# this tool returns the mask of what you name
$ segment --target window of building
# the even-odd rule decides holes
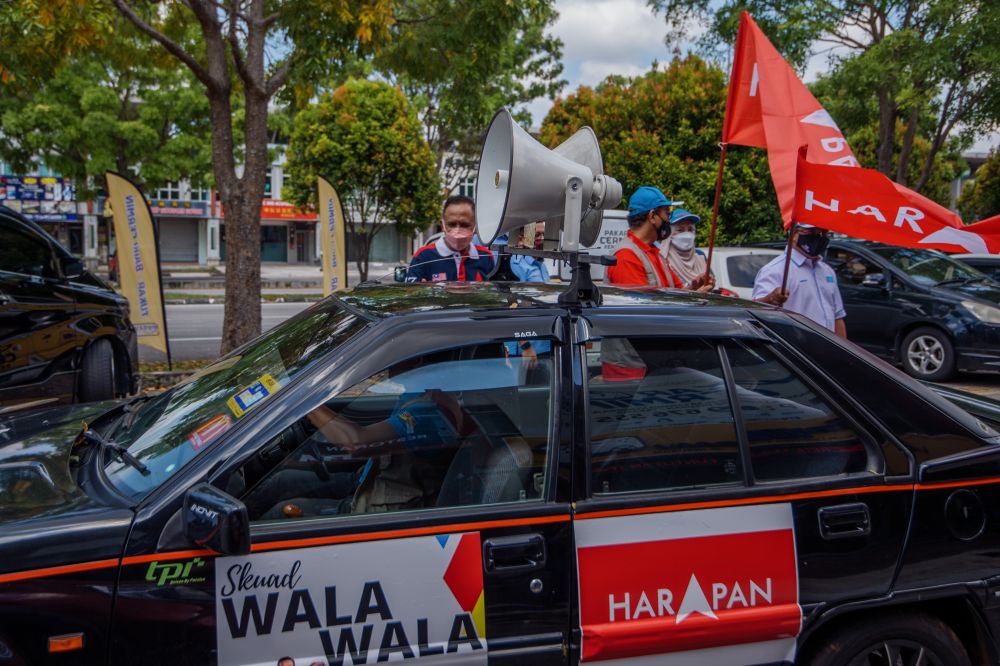
[[[156,196],[157,199],[172,200],[177,200],[181,199],[181,188],[179,182],[169,182],[157,191]]]
[[[266,173],[264,187],[264,198],[273,198],[272,195],[273,190],[272,187],[272,172],[269,168]]]
[[[474,199],[475,197],[475,188],[476,178],[469,176],[460,183],[458,190],[458,194]]]
[[[204,201],[206,202],[211,200],[211,189],[206,187],[203,188],[192,186],[190,190],[190,195],[191,201]]]
[[[542,497],[549,443],[549,408],[553,376],[551,343],[535,350],[533,359],[521,355],[520,346],[513,341],[443,351],[401,362],[320,403],[268,444],[229,481],[229,492],[241,496],[253,521],[343,515],[536,500]]]

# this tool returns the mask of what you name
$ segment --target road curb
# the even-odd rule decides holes
[[[207,297],[194,296],[196,297],[174,298],[165,299],[164,302],[167,305],[210,304],[225,304],[225,297]],[[261,304],[269,303],[291,303],[316,302],[322,299],[322,295],[314,296],[299,296],[281,297],[270,299],[261,298]]]

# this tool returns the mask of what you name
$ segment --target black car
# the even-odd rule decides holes
[[[996,663],[1000,654],[1000,441],[989,402],[966,401],[988,418],[976,418],[877,358],[796,316],[764,306],[686,291],[605,289],[603,305],[561,305],[555,285],[441,284],[366,286],[320,302],[161,395],[11,418],[0,432],[0,596],[0,664],[269,664],[425,663],[572,664],[583,662],[737,664]]]
[[[134,391],[136,382],[137,345],[135,331],[130,321],[127,301],[86,270],[82,264],[40,227],[8,208],[0,206],[0,410],[20,405],[112,399]]]
[[[848,339],[882,357],[901,364],[906,372],[921,379],[940,381],[959,371],[1000,371],[1000,285],[978,271],[938,251],[899,247],[864,241],[833,240],[827,252],[827,261],[836,271],[847,315],[846,322]]]
[[[974,268],[989,277],[996,282],[1000,282],[1000,256],[989,254],[958,254],[951,257]]]

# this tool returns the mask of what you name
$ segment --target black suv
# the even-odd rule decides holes
[[[134,391],[136,381],[137,343],[126,300],[85,269],[82,263],[37,225],[10,209],[0,205],[0,412],[12,407],[53,402],[93,401],[113,398]]]
[[[939,251],[899,247],[864,241],[833,240],[825,258],[836,271],[847,315],[846,320],[848,338],[873,353],[901,364],[905,371],[920,379],[939,381],[950,377],[955,371],[1000,371],[1000,285],[975,269]]]

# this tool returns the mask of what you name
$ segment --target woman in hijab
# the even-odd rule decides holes
[[[667,241],[663,243],[660,250],[672,270],[683,281],[685,289],[690,289],[695,279],[705,276],[707,264],[704,254],[695,248],[695,234],[696,224],[700,222],[700,216],[683,209],[675,209],[670,216],[671,233]],[[714,288],[714,284],[700,286],[696,291],[708,292]]]

